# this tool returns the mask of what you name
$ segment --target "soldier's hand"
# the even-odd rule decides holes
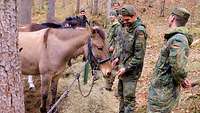
[[[181,82],[181,86],[184,88],[190,88],[191,86],[191,81],[187,79],[185,79],[185,80]]]
[[[109,52],[112,53],[113,53],[114,49],[112,46],[109,48]]]
[[[121,77],[125,72],[125,68],[121,68],[117,71],[116,76]]]
[[[118,62],[119,62],[119,58],[117,58],[113,60],[112,63],[112,68],[115,68]]]

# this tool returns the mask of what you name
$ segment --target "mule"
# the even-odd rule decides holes
[[[85,55],[88,56],[88,51],[92,51],[92,60],[93,64],[101,70],[104,75],[111,75],[112,66],[110,60],[108,59],[109,55],[107,47],[105,41],[105,34],[101,29],[97,28],[92,28],[92,31],[85,28],[81,29],[57,29],[49,28],[38,31],[34,32],[19,32],[19,40],[20,56],[22,65],[21,70],[22,68],[22,74],[27,75],[31,74],[32,75],[40,75],[41,79],[41,104],[40,109],[41,113],[47,113],[47,101],[49,88],[51,88],[51,96],[52,94],[51,103],[55,103],[56,99],[57,88],[58,80],[63,71],[65,67],[66,62],[71,59],[76,51],[83,47],[85,51]],[[92,46],[89,48],[88,43]]]
[[[35,23],[24,25],[19,27],[18,30],[21,32],[30,32],[37,31],[42,29],[51,28],[72,28],[74,29],[81,24],[78,23],[80,23],[79,18],[78,20],[77,16],[69,16],[71,17],[67,17],[63,23],[50,23],[48,22],[39,24]],[[35,85],[33,83],[32,77],[31,75],[29,76],[28,77],[29,90],[33,92],[35,91]],[[84,51],[83,52],[83,48],[80,49],[74,53],[74,58],[77,58],[77,56],[82,55]],[[71,65],[71,60],[69,60],[67,64],[69,65],[67,66],[71,66],[72,64]],[[86,57],[83,57],[83,61],[84,59]]]

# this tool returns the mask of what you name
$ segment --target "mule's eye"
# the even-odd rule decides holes
[[[102,47],[98,47],[98,50],[103,51],[103,48]]]

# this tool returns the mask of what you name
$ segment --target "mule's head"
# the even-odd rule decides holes
[[[91,36],[91,47],[88,47],[88,52],[90,48],[92,54],[93,54],[92,60],[93,60],[95,66],[101,70],[104,75],[104,76],[108,76],[111,75],[112,68],[111,61],[110,62],[108,47],[106,45],[105,38],[105,34],[103,30],[97,27],[93,27],[91,31],[92,31]],[[90,53],[89,51],[88,53]]]

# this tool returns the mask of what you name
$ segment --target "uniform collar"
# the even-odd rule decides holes
[[[119,24],[119,22],[116,18],[115,20],[112,24],[112,26],[117,25],[115,24]]]
[[[127,31],[130,33],[134,31],[137,26],[142,25],[142,22],[140,18],[138,16],[135,22],[133,22],[133,24],[129,27],[128,27]]]
[[[189,43],[189,46],[191,44],[193,40],[191,35],[189,34],[189,30],[185,27],[174,27],[176,28],[172,28],[167,31],[164,36],[165,39],[168,40],[174,35],[178,33],[183,34],[185,35]]]

